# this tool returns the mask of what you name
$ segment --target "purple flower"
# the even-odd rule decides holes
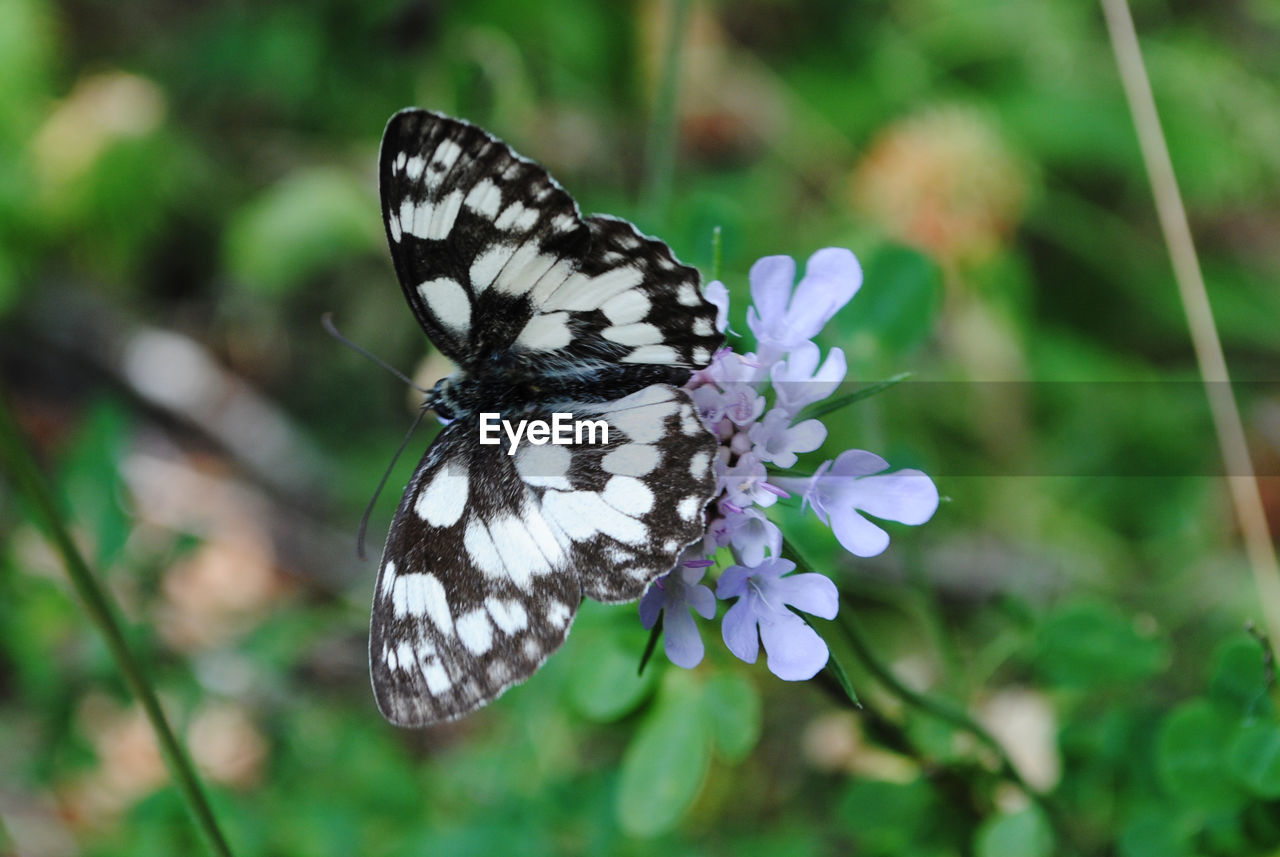
[[[779,528],[757,509],[747,508],[736,511],[732,508],[727,508],[722,504],[724,540],[720,546],[727,544],[732,546],[739,561],[748,566],[757,566],[764,560],[766,549],[771,556],[777,556],[781,550],[782,534]]]
[[[805,275],[794,289],[796,263],[788,256],[763,257],[752,266],[749,277],[754,306],[748,309],[747,322],[759,345],[760,362],[767,365],[814,337],[831,317],[851,299],[862,283],[862,270],[851,251],[840,248],[825,248],[814,253],[806,264]]]
[[[938,507],[939,497],[936,487],[930,478],[918,470],[910,469],[880,474],[890,466],[883,458],[863,450],[847,450],[832,461],[824,462],[810,478],[774,478],[780,487],[803,495],[805,504],[810,505],[823,523],[828,523],[843,547],[854,555],[864,557],[874,556],[884,551],[889,543],[889,534],[860,513],[865,512],[875,517],[911,525],[919,525],[930,519]]]
[[[804,342],[792,350],[785,361],[774,364],[771,371],[771,381],[776,394],[776,406],[794,415],[807,405],[824,399],[831,395],[843,380],[847,371],[845,355],[840,348],[832,348],[822,367],[818,367],[820,352],[818,346],[811,342]]]
[[[722,470],[719,474],[721,491],[725,493],[725,499],[735,507],[744,507],[756,504],[766,507],[774,504],[779,496],[765,487],[766,471],[764,465],[754,453],[748,452],[740,457],[734,465],[720,464]]]
[[[710,588],[700,583],[704,575],[706,561],[695,559],[687,561],[682,556],[682,561],[671,572],[655,581],[645,593],[639,604],[639,612],[643,627],[649,629],[655,625],[660,614],[665,614],[663,632],[665,652],[672,663],[684,668],[691,668],[699,664],[704,655],[704,646],[697,625],[688,610],[693,610],[706,619],[714,618],[716,611],[716,600]]]
[[[823,575],[812,573],[784,576],[796,568],[792,561],[770,557],[754,568],[731,566],[720,577],[717,588],[717,597],[739,599],[727,612],[722,622],[722,635],[727,646],[738,658],[753,664],[758,656],[759,643],[763,640],[769,670],[783,680],[796,681],[810,679],[826,664],[829,654],[826,644],[816,632],[788,607],[832,620],[838,612],[838,595],[835,585]]]
[[[797,453],[804,453],[818,449],[826,438],[828,431],[821,421],[814,419],[806,420],[792,427],[790,414],[783,410],[775,408],[769,411],[762,420],[751,426],[748,433],[756,454],[762,461],[769,462],[783,468],[790,468],[797,463]]]

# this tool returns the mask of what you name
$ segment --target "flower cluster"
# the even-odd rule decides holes
[[[843,351],[833,347],[824,361],[813,338],[859,289],[863,273],[849,250],[829,248],[813,253],[797,286],[794,260],[782,255],[757,260],[749,274],[752,302],[746,321],[757,343],[755,353],[738,354],[726,346],[686,385],[703,421],[720,441],[716,463],[719,490],[708,510],[704,541],[688,549],[675,569],[651,585],[638,606],[643,626],[651,629],[663,615],[664,647],[670,661],[688,669],[701,662],[705,649],[692,611],[708,620],[716,616],[716,598],[734,601],[720,623],[725,644],[738,658],[754,664],[763,641],[769,670],[785,680],[806,680],[823,668],[829,656],[825,642],[794,610],[832,620],[838,611],[838,592],[832,580],[819,573],[793,574],[795,563],[781,557],[782,533],[764,511],[780,498],[798,494],[850,553],[864,558],[886,549],[890,536],[866,515],[912,525],[926,522],[936,510],[939,494],[930,478],[916,469],[885,473],[889,463],[870,452],[851,449],[818,466],[811,477],[782,476],[769,471],[795,467],[801,454],[817,450],[827,438],[827,427],[818,419],[803,417],[806,408],[831,396],[848,371]],[[727,329],[729,297],[726,287],[718,281],[709,284],[705,294],[719,309],[717,325]],[[719,575],[714,592],[702,582],[716,552],[728,548],[735,562]]]

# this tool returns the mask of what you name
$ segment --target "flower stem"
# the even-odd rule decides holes
[[[1226,478],[1261,603],[1260,607],[1275,655],[1280,655],[1280,570],[1222,348],[1186,214],[1160,122],[1127,0],[1101,0],[1120,76],[1138,136],[1142,156],[1153,191],[1158,218],[1168,248],[1181,302],[1187,317],[1193,348],[1203,381],[1226,471]]]
[[[873,651],[846,607],[841,610],[839,623],[855,655],[863,664],[867,671],[896,696],[917,709],[972,735],[995,755],[998,762],[998,775],[1013,784],[1031,800],[1037,803],[1059,832],[1065,832],[1065,815],[1054,801],[1031,787],[1013,764],[1004,749],[991,733],[968,714],[964,709],[949,702],[919,692],[904,684]]]
[[[877,394],[906,380],[914,374],[908,371],[900,373],[880,382],[868,386],[842,397],[822,403],[816,403],[805,408],[796,421],[820,418],[840,409]]]
[[[665,217],[672,186],[675,158],[677,107],[682,47],[691,7],[691,0],[670,0],[668,4],[668,23],[646,153],[645,213],[652,228],[660,225]]]
[[[93,623],[98,627],[119,670],[142,707],[156,735],[161,753],[210,852],[218,857],[231,857],[231,852],[221,832],[193,765],[166,719],[154,690],[128,645],[116,616],[117,610],[110,596],[98,582],[71,537],[58,506],[10,409],[7,398],[0,392],[0,462],[17,492],[25,497],[46,534],[62,558],[68,575]]]

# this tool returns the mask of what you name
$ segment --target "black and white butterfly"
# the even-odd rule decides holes
[[[629,222],[606,216],[583,217],[571,196],[541,167],[469,122],[411,108],[390,118],[381,144],[379,175],[384,220],[396,272],[413,313],[434,344],[460,368],[433,388],[424,405],[451,421],[434,440],[415,471],[391,524],[374,595],[370,642],[371,676],[379,709],[393,724],[418,726],[460,717],[529,677],[564,641],[582,597],[616,603],[637,599],[651,582],[674,567],[683,549],[702,537],[704,508],[715,492],[715,437],[702,426],[682,385],[710,360],[724,339],[716,328],[716,309],[702,297],[697,270],[681,264],[663,242],[643,235]],[[494,411],[513,423],[567,412],[580,419],[605,420],[610,429],[606,444],[552,445],[481,445],[479,414]]]

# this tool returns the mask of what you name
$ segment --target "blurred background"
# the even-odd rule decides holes
[[[0,0],[0,377],[64,504],[79,544],[123,608],[130,636],[206,780],[236,855],[562,854],[1169,855],[1280,853],[1280,737],[1267,647],[1246,629],[1261,613],[1239,540],[1171,271],[1099,9],[1076,0],[757,0],[693,3],[683,28],[672,187],[646,176],[646,154],[671,7],[663,2],[374,0],[301,3]],[[635,677],[646,638],[632,606],[585,605],[567,645],[528,683],[464,721],[416,733],[391,728],[373,706],[365,648],[375,564],[354,554],[358,518],[411,418],[417,395],[324,335],[318,319],[328,310],[346,334],[407,371],[441,372],[393,277],[376,198],[376,150],[386,118],[409,104],[469,118],[546,165],[586,209],[630,217],[708,275],[718,225],[735,330],[744,331],[748,267],[762,255],[849,246],[865,264],[865,286],[820,340],[848,352],[851,382],[911,371],[914,379],[831,417],[831,438],[802,468],[856,446],[932,473],[947,500],[927,526],[897,529],[883,557],[855,561],[793,503],[774,517],[842,587],[842,609],[899,677],[985,724],[1044,801],[1028,803],[971,733],[884,690],[855,651],[832,646],[867,707],[858,712],[822,681],[790,685],[730,657],[709,624],[707,661],[686,673],[659,654]],[[174,855],[201,848],[141,714],[24,505],[0,483],[0,817],[23,855]],[[1280,288],[1280,3],[1135,0],[1135,18],[1241,402],[1274,531],[1280,520]],[[429,433],[418,434],[373,511],[372,556]]]

